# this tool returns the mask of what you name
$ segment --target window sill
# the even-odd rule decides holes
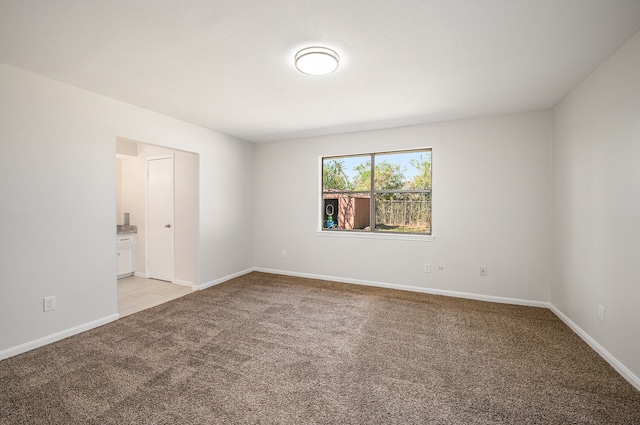
[[[329,230],[317,230],[317,236],[327,237],[348,238],[379,239],[398,240],[429,242],[433,242],[435,239],[433,235],[425,235],[409,234],[370,232],[347,231]]]

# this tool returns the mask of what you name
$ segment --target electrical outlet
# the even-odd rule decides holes
[[[480,276],[485,277],[487,276],[487,267],[485,266],[480,266]]]
[[[431,273],[431,265],[428,263],[424,263],[424,273]]]
[[[599,305],[598,308],[598,318],[600,322],[604,323],[605,319],[605,307],[601,305]]]
[[[51,311],[56,309],[56,297],[54,296],[50,296],[48,297],[44,297],[43,302],[43,310],[44,312]]]
[[[287,258],[287,254],[286,250],[282,250],[281,253],[281,259],[285,259]]]

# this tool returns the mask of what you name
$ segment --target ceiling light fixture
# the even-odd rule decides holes
[[[339,57],[337,53],[330,49],[322,47],[308,47],[297,52],[295,56],[295,67],[301,72],[305,74],[318,76],[328,74],[334,72],[339,67]]]

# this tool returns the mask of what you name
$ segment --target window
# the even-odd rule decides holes
[[[430,148],[417,150],[377,153],[322,158],[322,221],[321,226],[323,231],[345,231],[378,232],[431,235],[431,175],[432,152]]]

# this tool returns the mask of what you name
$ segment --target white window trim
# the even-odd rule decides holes
[[[399,240],[426,242],[435,242],[435,237],[433,234],[429,235],[394,233],[357,231],[349,230],[324,230],[320,227],[316,227],[317,236],[325,237],[348,238],[376,239]],[[316,209],[318,215],[317,222],[321,223],[323,218],[322,209],[322,193],[323,189],[322,184],[322,171],[319,172],[318,188],[319,198],[318,205]],[[319,169],[322,170],[323,156],[318,156],[318,163]],[[433,214],[430,220],[433,228]],[[354,154],[336,155],[337,156],[348,156]],[[406,149],[409,150],[416,150],[414,149]]]
[[[318,229],[316,232],[318,236],[324,237],[347,238],[379,239],[415,241],[422,242],[433,242],[436,238],[432,235],[405,234],[395,233],[371,232],[361,231],[356,231],[348,230],[350,231],[332,230],[322,230]]]

